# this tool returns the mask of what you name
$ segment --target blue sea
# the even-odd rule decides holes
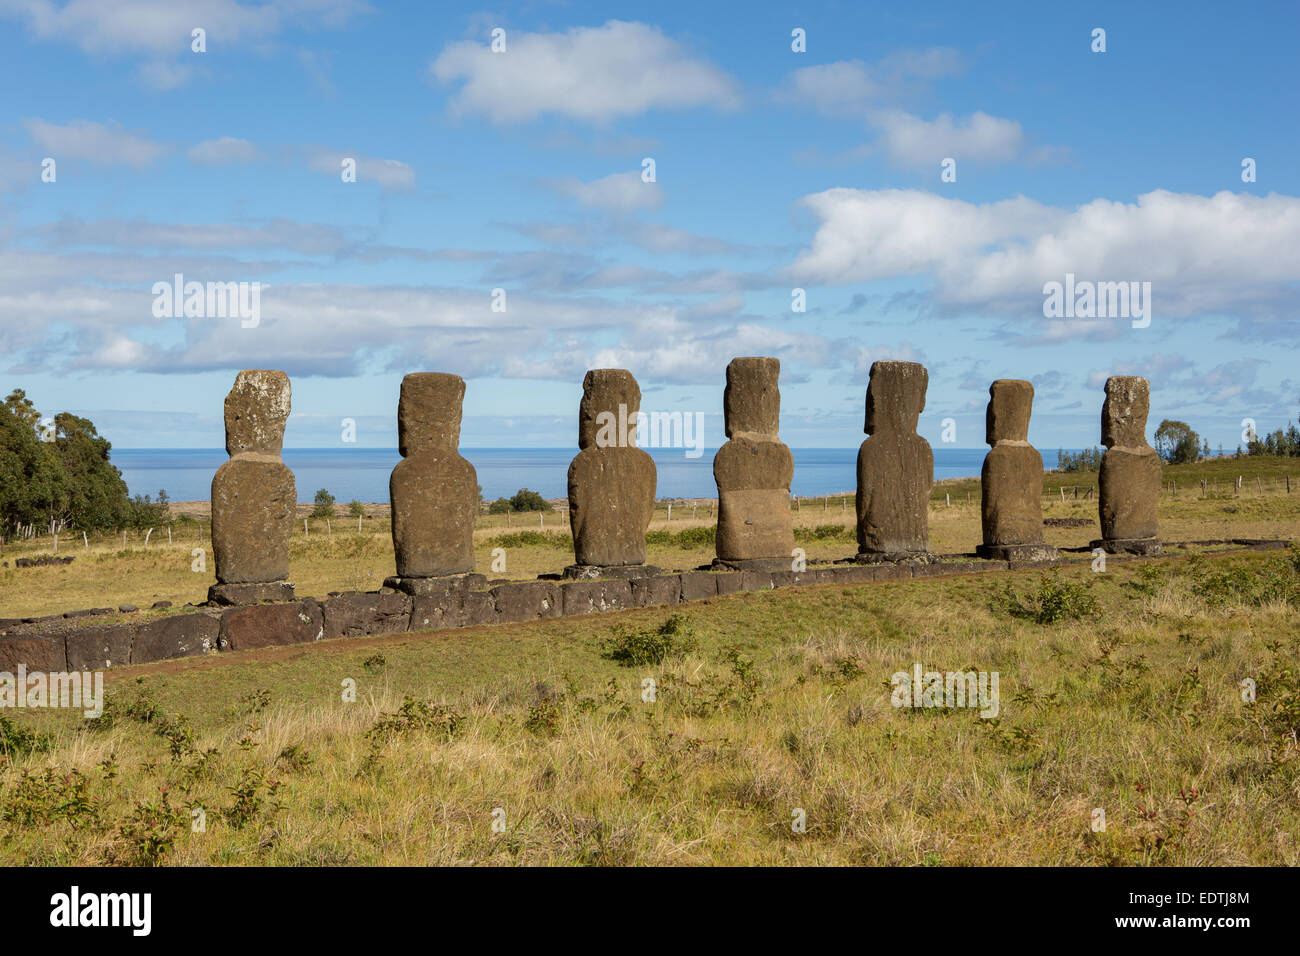
[[[283,453],[287,465],[294,471],[299,501],[310,502],[318,489],[325,488],[339,501],[386,502],[389,476],[399,457],[396,449],[364,447],[319,449],[287,448]],[[156,496],[161,488],[174,501],[208,500],[213,473],[228,457],[223,449],[112,449],[111,461],[121,470],[131,493]],[[462,448],[460,453],[474,465],[485,497],[490,500],[528,488],[550,499],[567,496],[567,468],[577,449],[553,448],[520,449]],[[792,493],[801,496],[816,496],[854,491],[857,448],[792,448],[795,464]],[[715,449],[707,449],[700,458],[688,459],[680,449],[647,449],[657,463],[659,498],[701,498],[717,496],[711,467]],[[934,448],[936,479],[978,476],[987,448]]]

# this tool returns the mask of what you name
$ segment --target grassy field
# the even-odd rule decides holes
[[[59,541],[58,554],[74,556],[73,564],[17,569],[12,558],[54,554],[50,537],[12,543],[0,556],[10,566],[0,568],[0,617],[29,617],[83,608],[131,604],[144,608],[161,599],[179,605],[202,602],[213,579],[209,526],[199,519],[176,525],[168,545],[165,528],[154,532],[146,548],[141,534],[130,532],[124,548],[120,535],[91,540],[86,548],[79,539]],[[1167,541],[1248,537],[1300,538],[1300,478],[1294,494],[1286,494],[1273,458],[1166,467],[1166,480],[1172,484],[1160,501],[1161,534]],[[327,525],[323,519],[307,519],[307,530],[297,524],[291,543],[291,574],[301,596],[322,596],[340,590],[374,590],[395,570],[386,505],[373,506],[357,532],[357,520],[339,516]],[[553,512],[540,515],[480,515],[475,533],[476,568],[493,580],[522,580],[560,571],[574,559],[565,515]],[[673,571],[708,565],[714,555],[711,531],[715,522],[710,503],[676,504],[670,521],[664,504],[658,508],[649,533],[648,563]],[[793,512],[798,542],[810,560],[833,560],[855,553],[853,497],[836,497],[799,500]],[[968,482],[937,483],[930,507],[931,545],[939,553],[970,553],[981,540],[978,480],[967,502]],[[1058,482],[1095,482],[1095,475],[1061,476],[1049,473],[1045,480],[1044,517],[1083,518],[1093,523],[1086,527],[1046,529],[1047,540],[1058,547],[1080,547],[1099,536],[1096,499],[1060,497]],[[1200,494],[1199,479],[1210,466],[1219,470],[1220,493]],[[1238,470],[1249,476],[1240,492],[1228,491]],[[495,549],[503,549],[505,570],[493,570]],[[203,548],[204,570],[195,571],[194,548]],[[1247,474],[1242,469],[1259,462],[1269,467]]]
[[[401,635],[252,651],[107,672],[109,705],[104,718],[89,723],[66,711],[12,711],[0,721],[0,863],[9,864],[1095,864],[1298,864],[1300,824],[1300,551],[1112,563],[1103,575],[1075,565],[1060,570],[745,593],[686,606],[422,635]],[[891,707],[890,677],[918,663],[926,670],[998,672],[1000,713],[989,720],[966,708]],[[1243,701],[1244,678],[1256,681],[1257,700]],[[356,702],[341,699],[348,680],[355,681]]]

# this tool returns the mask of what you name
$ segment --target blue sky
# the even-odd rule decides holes
[[[1185,419],[1214,445],[1237,446],[1245,417],[1270,430],[1296,417],[1300,234],[1295,3],[1003,4],[524,3],[476,10],[348,0],[136,0],[120,3],[0,1],[0,388],[23,387],[46,415],[66,409],[91,417],[117,447],[220,447],[222,400],[240,367],[284,368],[294,380],[289,446],[337,445],[343,418],[356,419],[359,445],[393,445],[400,376],[411,371],[452,371],[467,378],[463,446],[573,446],[583,372],[590,367],[628,367],[641,383],[644,410],[706,412],[708,445],[719,444],[725,364],[736,354],[782,358],[782,438],[793,447],[857,445],[869,364],[885,357],[924,362],[931,377],[920,433],[939,446],[944,418],[956,420],[956,446],[980,446],[988,384],[997,377],[1030,378],[1038,389],[1030,439],[1043,450],[1096,444],[1105,376],[1138,373],[1152,380],[1152,420]],[[1151,282],[1151,321],[1045,318],[1043,285],[1070,272],[1082,280]],[[153,285],[180,272],[190,281],[262,283],[260,323],[247,329],[235,318],[155,318]],[[342,158],[357,160],[357,182],[341,181]],[[192,28],[206,30],[206,52],[192,52]],[[792,312],[792,289],[805,289],[808,310]],[[943,159],[955,159],[956,181],[941,181]],[[806,31],[806,52],[792,51],[793,29]],[[494,288],[506,290],[505,312],[491,310]],[[1106,52],[1093,52],[1093,29],[1105,29]],[[55,182],[42,182],[43,159],[55,159]],[[490,50],[493,29],[505,30],[505,51]],[[1256,182],[1242,182],[1245,157],[1255,160]]]

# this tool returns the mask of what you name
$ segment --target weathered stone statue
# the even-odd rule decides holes
[[[296,512],[296,492],[293,474],[281,458],[284,431],[290,411],[291,395],[289,377],[282,371],[248,370],[240,371],[225,403],[226,450],[231,459],[220,466],[213,479],[211,493],[212,543],[217,584],[209,589],[208,601],[221,604],[246,604],[269,600],[293,600],[294,588],[287,580],[289,572],[289,540]]]
[[[437,373],[411,373],[403,378],[398,409],[399,449],[403,459],[394,467],[390,479],[391,523],[398,579],[388,579],[389,586],[401,586],[402,581],[471,573],[474,567],[473,534],[478,502],[476,469],[458,451],[465,382],[456,375]]]
[[[1027,440],[1034,390],[1030,381],[1004,379],[992,382],[986,416],[986,442],[992,447],[984,461],[981,474],[983,543],[976,548],[979,557],[1015,561],[1043,561],[1058,558],[1058,551],[1044,542],[1041,506],[1043,467],[1041,456]]]
[[[1102,538],[1091,543],[1111,553],[1155,554],[1163,551],[1157,536],[1157,511],[1161,480],[1161,467],[1158,455],[1146,441],[1145,430],[1149,409],[1149,383],[1145,378],[1133,376],[1111,376],[1105,384],[1106,397],[1101,415],[1102,441],[1107,449],[1103,456],[1099,476],[1099,507]]]
[[[866,396],[865,432],[870,436],[861,445],[858,456],[857,511],[858,562],[867,563],[887,561],[932,562],[928,534],[928,503],[933,480],[933,453],[928,443],[916,433],[920,414],[924,410],[928,376],[926,369],[918,363],[878,360],[872,365]]]
[[[594,577],[602,575],[645,574],[646,535],[653,511],[658,470],[649,454],[636,446],[636,420],[640,405],[640,390],[631,372],[619,369],[589,370],[584,379],[579,421],[579,452],[568,469],[568,494],[576,563],[565,570],[568,577]]]
[[[780,396],[778,388],[780,361],[769,357],[742,357],[733,359],[727,367],[724,400],[725,429],[728,439],[715,456],[713,468],[719,496],[715,567],[751,570],[789,570],[794,546],[789,488],[793,477],[793,459],[789,448],[778,439]]]

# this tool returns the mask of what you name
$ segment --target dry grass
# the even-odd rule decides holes
[[[1041,585],[1037,572],[740,594],[679,609],[695,639],[660,663],[625,669],[601,654],[615,627],[654,631],[672,615],[670,609],[236,654],[217,660],[110,672],[111,726],[93,730],[69,713],[21,713],[12,726],[50,734],[47,750],[12,752],[0,774],[0,863],[144,862],[158,846],[157,860],[178,864],[1238,864],[1300,864],[1300,754],[1285,719],[1300,659],[1297,558],[1291,554],[1222,556],[1114,566],[1104,576],[1080,567],[1059,571],[1055,586],[1096,598],[1099,614],[1039,625],[1006,614],[1004,584],[1030,595]],[[993,721],[963,709],[898,710],[890,705],[889,676],[917,661],[927,669],[999,671],[1002,713]],[[1259,701],[1245,705],[1238,684],[1248,675],[1259,680]],[[1089,815],[1100,806],[1107,814],[1106,832],[1092,832]],[[206,832],[191,831],[190,807],[206,811]],[[340,699],[344,678],[357,681],[356,703]],[[654,703],[641,699],[646,677],[657,684]],[[806,813],[806,832],[790,827],[799,809]]]

